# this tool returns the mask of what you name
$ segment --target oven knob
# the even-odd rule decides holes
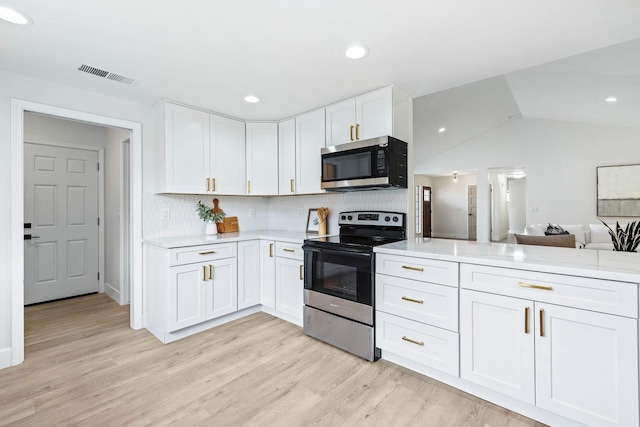
[[[393,222],[398,222],[399,220],[400,219],[396,216],[393,217]]]
[[[353,218],[350,214],[348,217],[348,220],[352,220]]]
[[[388,216],[386,216],[385,219],[386,222],[388,222],[392,219]]]
[[[342,220],[345,220],[346,218],[345,214],[344,216],[343,214],[341,217]]]

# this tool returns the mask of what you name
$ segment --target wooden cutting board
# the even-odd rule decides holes
[[[223,219],[222,226],[223,230],[222,232],[224,233],[239,232],[238,218],[234,216],[235,217],[227,217]]]

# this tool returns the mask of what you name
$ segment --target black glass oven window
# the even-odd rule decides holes
[[[323,157],[323,180],[345,180],[363,178],[368,178],[372,176],[372,163],[371,159],[372,151],[365,151],[363,152],[355,152],[351,154],[342,154],[332,157]]]
[[[324,252],[313,252],[313,267],[312,290],[334,296],[365,304],[372,305],[373,286],[372,267],[372,258],[367,256],[348,254],[350,253]]]

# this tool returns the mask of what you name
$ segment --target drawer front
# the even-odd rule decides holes
[[[621,282],[556,274],[525,271],[513,269],[465,264],[461,264],[460,271],[460,286],[464,288],[544,302],[635,318],[638,318],[638,285],[633,283]]]
[[[376,274],[376,309],[391,314],[457,332],[458,328],[458,288],[428,283],[391,276]]]
[[[201,262],[232,257],[237,257],[237,242],[231,242],[229,243],[222,243],[207,245],[203,245],[186,247],[170,249],[170,253],[169,260],[170,266],[182,265],[197,262]]]
[[[384,351],[388,351],[416,362],[458,377],[459,373],[459,346],[457,333],[449,331],[381,312],[376,310],[376,346],[382,349],[384,358]]]
[[[302,248],[301,244],[288,243],[282,242],[276,242],[275,246],[276,248],[275,253],[277,257],[281,257],[301,261],[303,261],[304,257]]]
[[[382,254],[377,253],[376,256],[376,272],[378,273],[444,285],[458,287],[458,263],[394,255]]]

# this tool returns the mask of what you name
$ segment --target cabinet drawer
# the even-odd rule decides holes
[[[169,250],[169,265],[172,266],[213,260],[218,259],[233,257],[237,256],[237,242],[231,242],[229,243],[223,243],[176,248]]]
[[[280,257],[303,261],[304,258],[301,244],[288,243],[282,242],[276,242],[276,249],[275,253],[277,257]]]
[[[384,274],[433,283],[450,286],[458,287],[458,263],[394,255],[384,254],[376,254],[376,272]]]
[[[434,284],[390,276],[380,274],[376,274],[376,308],[381,311],[442,328],[458,332],[458,288]]]
[[[385,350],[427,366],[434,368],[455,376],[459,377],[459,346],[457,333],[449,331],[381,312],[376,310],[376,345],[383,350],[383,357]]]
[[[638,284],[580,277],[557,274],[534,272],[505,268],[483,266],[467,264],[461,264],[460,271],[460,286],[464,288],[544,302],[635,318],[638,318]]]

